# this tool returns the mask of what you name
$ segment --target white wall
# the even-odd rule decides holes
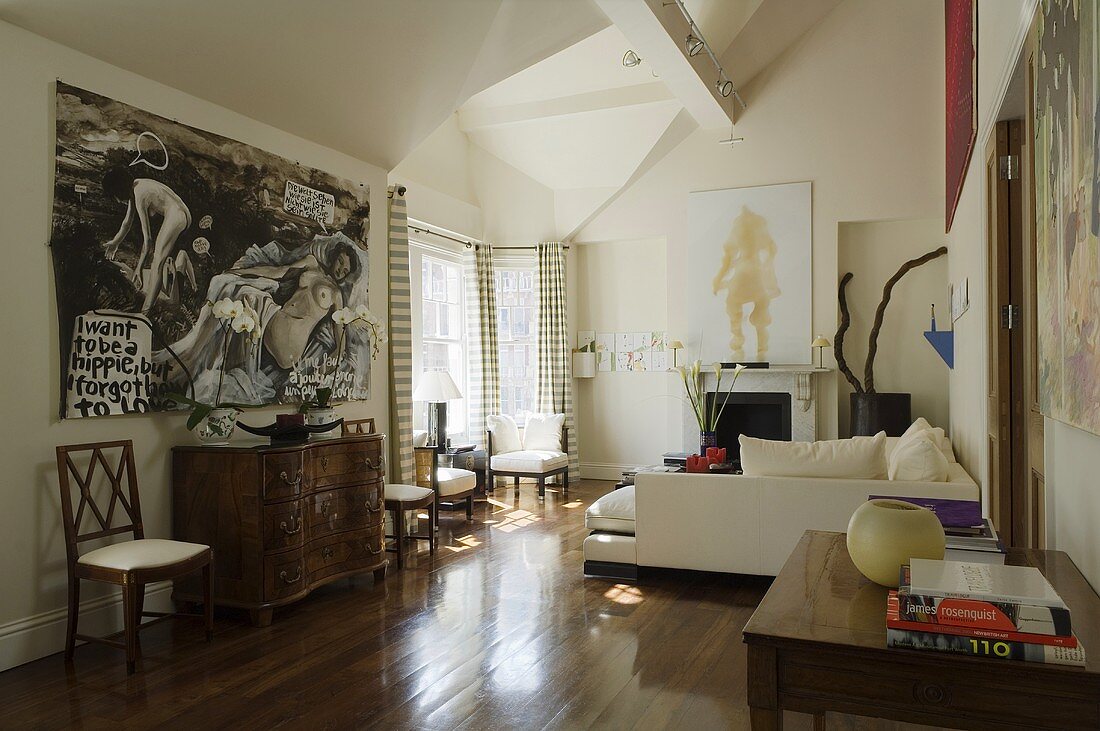
[[[618,373],[604,372],[591,379],[576,379],[574,396],[582,476],[595,479],[618,479],[623,468],[631,465],[659,463],[663,452],[678,450],[682,435],[680,419],[670,420],[669,413],[679,414],[680,404],[669,386],[679,387],[679,377],[665,372]],[[664,270],[666,248],[664,238],[573,246],[572,257],[576,263],[577,329],[610,332],[662,330],[666,329],[668,308]]]
[[[874,373],[877,392],[911,392],[913,417],[923,416],[934,425],[946,427],[949,423],[948,368],[921,333],[929,328],[931,304],[936,304],[938,329],[951,329],[947,303],[947,258],[941,257],[908,273],[894,288],[879,337]],[[943,218],[840,223],[838,237],[838,274],[854,273],[846,291],[852,324],[845,338],[845,356],[854,374],[863,382],[867,351],[867,340],[885,283],[905,261],[920,256],[943,245]],[[849,397],[853,389],[842,376],[838,381],[838,432],[841,437],[849,436]]]
[[[693,191],[811,180],[813,188],[813,330],[831,336],[836,329],[837,232],[840,221],[934,218],[943,215],[943,76],[943,4],[874,0],[847,0],[743,90],[750,106],[736,129],[746,140],[731,149],[717,144],[730,130],[697,130],[574,237],[580,242],[667,239],[668,331],[688,343],[707,323],[687,323],[683,304],[691,262],[686,261],[687,195]],[[837,390],[835,374],[827,374],[819,384],[818,433],[822,439],[837,435]],[[635,442],[650,424],[621,429],[619,439]]]
[[[65,554],[53,446],[126,438],[134,439],[146,534],[150,537],[170,536],[170,446],[190,441],[183,413],[58,421],[58,334],[52,271],[48,246],[54,160],[54,80],[58,78],[165,116],[240,140],[344,177],[365,182],[371,186],[370,307],[381,314],[386,312],[386,176],[383,170],[104,63],[0,22],[0,128],[5,132],[4,162],[0,169],[0,219],[3,223],[6,264],[0,271],[0,285],[5,313],[3,338],[8,356],[0,365],[0,381],[5,382],[5,419],[0,429],[0,461],[5,467],[5,497],[0,522],[4,543],[0,566],[6,589],[0,600],[0,669],[63,649],[66,596]],[[346,405],[341,410],[344,416],[373,416],[383,424],[388,422],[388,366],[384,355],[373,365],[371,401]],[[120,612],[113,610],[82,614],[82,631],[93,632],[119,626]],[[86,583],[83,595],[89,610],[104,605],[105,588]],[[249,413],[254,422],[270,418],[275,409]],[[164,602],[166,594],[162,591],[150,603]]]

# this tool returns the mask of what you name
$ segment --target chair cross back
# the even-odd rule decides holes
[[[128,532],[132,532],[136,540],[144,537],[140,510],[133,444],[128,440],[56,447],[56,455],[66,542],[71,555],[75,554],[76,546],[82,542]],[[104,474],[110,489],[105,511],[93,493],[99,474]],[[73,459],[74,455],[91,452],[86,470],[82,470]],[[114,526],[115,517],[120,511],[129,522]],[[90,514],[92,530],[81,533],[81,527]],[[113,464],[107,453],[119,449],[117,463]],[[74,485],[80,494],[74,510]]]

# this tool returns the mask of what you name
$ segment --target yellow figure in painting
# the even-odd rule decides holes
[[[745,305],[752,304],[749,322],[756,330],[757,360],[766,362],[769,343],[768,328],[772,321],[769,309],[771,301],[780,295],[775,269],[776,245],[768,231],[766,220],[743,205],[741,212],[733,222],[724,246],[721,266],[713,281],[713,291],[716,296],[722,288],[727,290],[726,307],[730,325],[730,348],[734,360],[743,360],[745,339],[743,323]]]

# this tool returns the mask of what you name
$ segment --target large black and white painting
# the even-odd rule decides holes
[[[175,390],[204,403],[225,402],[248,404],[293,403],[312,397],[318,385],[333,385],[333,400],[368,399],[371,344],[362,329],[342,327],[338,312],[367,307],[369,203],[368,186],[344,180],[239,142],[176,122],[58,81],[56,99],[56,171],[51,242],[55,272],[61,346],[62,416],[75,417],[151,411],[176,407],[165,395]]]

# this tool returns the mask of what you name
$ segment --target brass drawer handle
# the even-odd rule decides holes
[[[380,496],[376,501],[375,505],[372,507],[370,502],[368,501],[365,502],[365,507],[368,513],[376,513],[382,510],[384,503]]]
[[[327,498],[321,503],[320,510],[323,517],[328,518],[330,506],[331,499]],[[332,518],[335,518],[337,514],[333,514]]]
[[[282,471],[280,474],[281,479],[289,486],[296,487],[300,486],[303,479],[303,473],[301,469],[299,469],[294,480],[290,479],[286,471]]]
[[[364,458],[363,465],[366,469],[371,470],[381,470],[385,461],[381,458],[375,463],[369,456]]]
[[[290,584],[294,583],[298,581],[302,578],[302,565],[303,564],[299,563],[296,575],[292,578],[288,577],[285,570],[280,572],[280,576],[285,584]]]
[[[329,559],[333,557],[335,552],[333,546],[327,546],[322,549],[322,558]]]
[[[288,526],[286,521],[281,521],[280,526],[286,535],[293,535],[301,532],[303,525],[301,515],[296,518],[292,517],[291,522],[292,528]]]
[[[366,547],[371,555],[377,555],[381,554],[384,550],[384,538],[380,543],[378,550],[375,550],[369,541],[365,542]]]
[[[327,456],[321,456],[320,461],[321,469],[327,472],[328,469],[329,459]]]

